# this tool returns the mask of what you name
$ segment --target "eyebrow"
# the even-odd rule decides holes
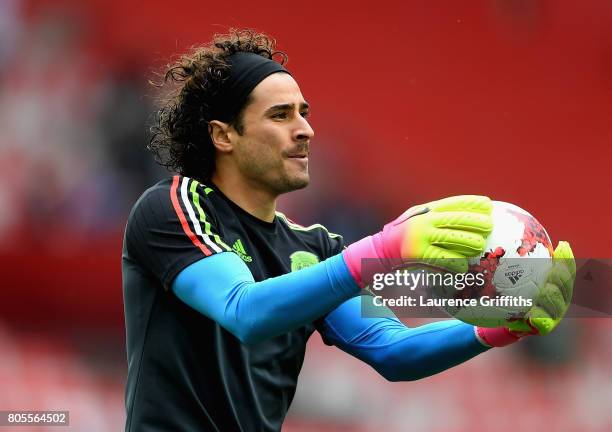
[[[291,103],[287,103],[285,104],[281,104],[275,105],[271,107],[266,110],[266,114],[276,111],[294,110],[295,104]],[[310,105],[306,102],[304,102],[300,104],[300,109],[309,109]]]

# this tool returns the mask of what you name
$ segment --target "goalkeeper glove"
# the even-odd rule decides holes
[[[400,260],[404,262],[420,262],[453,272],[464,273],[468,270],[467,256],[477,256],[483,252],[486,238],[493,228],[491,199],[484,196],[466,195],[451,197],[412,207],[392,222],[384,226],[382,231],[350,245],[343,251],[343,256],[353,277],[361,287],[365,286],[362,277],[362,259],[371,258],[376,259],[374,264],[381,273],[390,271],[388,260]]]
[[[571,302],[576,274],[576,264],[569,243],[562,241],[558,245],[553,254],[553,266],[549,274],[547,282],[538,295],[533,306],[522,320],[510,323],[507,327],[490,328],[474,327],[479,340],[488,346],[499,347],[507,345],[517,341],[524,336],[533,335],[546,335],[554,330],[566,312]]]

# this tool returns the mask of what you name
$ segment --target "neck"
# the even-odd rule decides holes
[[[254,185],[250,184],[237,176],[221,176],[215,173],[212,178],[213,183],[218,187],[225,196],[248,213],[261,220],[267,222],[273,222],[275,217],[277,196]]]

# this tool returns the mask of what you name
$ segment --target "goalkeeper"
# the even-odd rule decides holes
[[[361,307],[363,282],[361,264],[363,258],[418,260],[444,266],[451,271],[467,271],[466,256],[479,255],[492,228],[490,199],[479,196],[453,197],[414,207],[383,228],[381,232],[345,247],[341,238],[319,225],[303,228],[276,211],[277,196],[308,185],[308,155],[313,132],[307,120],[309,108],[290,72],[272,58],[275,44],[264,35],[241,31],[217,37],[212,44],[184,56],[167,70],[166,81],[177,85],[177,92],[159,112],[150,147],[161,163],[179,174],[148,189],[131,210],[125,233],[122,262],[128,362],[128,378],[126,392],[126,431],[280,430],[295,391],[307,340],[316,329],[326,342],[364,361],[389,380],[416,380],[459,364],[495,346],[504,346],[530,334],[545,334],[552,331],[569,305],[575,272],[569,246],[562,242],[554,253],[557,260],[542,297],[527,319],[510,328],[482,329],[452,319],[411,329],[394,318],[362,318]]]

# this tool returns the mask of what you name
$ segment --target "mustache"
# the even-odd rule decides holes
[[[309,155],[310,153],[310,147],[309,143],[303,143],[290,150],[283,152],[283,156],[286,157],[291,157],[296,155],[303,154]]]

